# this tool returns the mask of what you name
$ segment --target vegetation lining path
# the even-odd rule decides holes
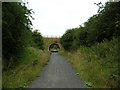
[[[49,63],[44,69],[40,76],[31,84],[29,88],[82,88],[84,87],[83,83],[75,73],[72,69],[71,67],[64,58],[57,53],[55,53],[55,52],[51,54],[50,61]]]

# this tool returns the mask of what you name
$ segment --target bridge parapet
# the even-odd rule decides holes
[[[43,35],[44,38],[61,38],[61,36],[57,36],[49,35]]]
[[[61,47],[60,38],[54,38],[56,37],[52,38],[49,38],[51,37],[45,38],[44,36],[44,39],[45,49],[49,51],[49,46],[54,43],[58,44],[61,49]]]

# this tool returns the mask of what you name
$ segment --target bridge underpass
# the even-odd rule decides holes
[[[52,49],[53,51],[56,50],[58,51],[62,49],[62,46],[60,42],[60,38],[54,38],[56,37],[49,38],[51,37],[48,38],[44,37],[43,40],[44,38],[44,42],[45,50],[51,51]]]
[[[49,49],[50,52],[57,52],[61,49],[60,48],[59,44],[55,43],[51,43],[53,44],[50,44]]]
[[[30,88],[82,88],[86,87],[83,85],[85,85],[83,81],[81,80],[80,79],[78,75],[77,76],[75,72],[65,58],[62,56],[57,52],[52,52],[51,51],[54,51],[61,50],[62,47],[60,43],[60,38],[44,38],[44,41],[46,50],[47,50],[51,52],[51,54],[50,57],[48,65],[44,68],[40,75],[37,79],[33,81],[29,87]]]

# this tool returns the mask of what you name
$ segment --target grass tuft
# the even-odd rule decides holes
[[[100,43],[93,45],[95,46],[89,47],[81,47],[77,52],[71,53],[73,52],[68,52],[62,51],[61,54],[66,57],[69,62],[70,62],[74,69],[75,69],[76,73],[79,73],[80,78],[84,81],[85,81],[87,87],[96,88],[115,88],[119,86],[118,83],[118,81],[120,81],[119,69],[118,64],[119,64],[118,57],[118,47],[116,43],[118,43],[118,40],[113,38],[113,39],[114,40],[110,41],[105,40],[103,43],[99,44]]]
[[[2,81],[3,88],[24,88],[28,87],[28,86],[30,83],[32,81],[39,75],[42,70],[42,69],[46,64],[48,62],[49,54],[47,51],[44,51],[31,47],[27,48],[26,48],[24,52],[20,55],[19,62],[20,60],[19,64],[20,65],[18,65],[14,68],[6,72],[3,72],[3,83]]]

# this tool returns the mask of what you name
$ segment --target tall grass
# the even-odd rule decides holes
[[[23,88],[28,87],[28,86],[32,80],[33,80],[39,75],[42,70],[43,67],[45,67],[43,66],[47,64],[49,56],[49,53],[46,51],[42,51],[38,49],[31,47],[27,48],[26,48],[24,52],[20,55],[19,61],[21,61],[19,65],[18,65],[14,68],[6,72],[3,72],[3,83],[2,81],[3,88]]]
[[[120,80],[120,76],[118,75],[119,71],[119,67],[118,66],[119,62],[118,55],[118,40],[114,38],[113,39],[112,41],[108,41],[106,40],[102,43],[100,44],[98,43],[94,45],[91,47],[80,47],[80,49],[73,53],[69,52],[61,52],[61,54],[65,56],[72,65],[76,72],[77,73],[79,73],[80,78],[85,81],[87,86],[89,87],[96,88],[114,88],[118,87],[118,81]]]

